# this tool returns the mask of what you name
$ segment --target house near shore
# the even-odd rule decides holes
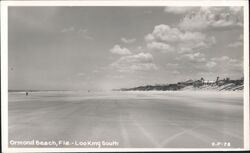
[[[215,83],[217,82],[213,80],[204,80],[202,83],[206,85],[216,84]]]

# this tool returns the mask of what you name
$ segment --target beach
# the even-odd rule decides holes
[[[31,92],[26,96],[24,92],[9,92],[8,115],[9,147],[43,147],[47,148],[54,147],[64,147],[73,148],[77,147],[92,148],[100,147],[117,148],[243,148],[243,91],[129,91],[103,92],[61,91]],[[13,143],[22,141],[34,141],[34,143],[19,144]]]

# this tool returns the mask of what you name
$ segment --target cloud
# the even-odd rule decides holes
[[[99,73],[101,71],[99,70],[92,70],[92,73]]]
[[[243,46],[243,43],[238,41],[233,43],[232,43],[228,45],[228,47],[237,48],[235,47]]]
[[[84,36],[82,37],[89,40],[93,40],[94,38],[88,35],[88,29],[84,29],[78,28],[80,29],[73,27],[75,26],[70,26],[72,27],[65,28],[61,30],[61,32],[66,34],[67,33],[76,35],[80,36]]]
[[[198,77],[203,76],[207,76],[209,72],[209,77],[216,77],[217,75],[225,77],[232,77],[236,78],[241,76],[243,72],[243,62],[240,60],[234,59],[227,56],[215,57],[211,58],[207,58],[205,54],[198,52],[197,53],[193,53],[183,54],[181,55],[173,61],[172,62],[165,65],[165,71],[174,74],[171,72],[177,71],[181,74],[185,74],[187,76]]]
[[[221,70],[221,73],[235,74],[239,73],[239,74],[243,72],[243,61],[231,58],[227,56],[223,56],[219,57],[215,57],[210,59],[212,61],[217,63],[217,64],[214,68],[215,71],[220,72]]]
[[[196,75],[200,77],[200,73],[209,71],[209,68],[205,65],[209,62],[208,61],[204,54],[203,54],[199,52],[195,53],[190,53],[181,55],[173,60],[176,60],[172,62],[175,62],[173,63],[168,63],[165,68],[165,70],[169,73],[175,74],[171,72],[177,71],[181,74],[184,74],[188,76],[192,76]]]
[[[207,61],[206,60],[205,55],[199,52],[195,52],[197,53],[193,53],[181,55],[182,56],[175,58],[178,60],[183,60],[188,61],[194,63],[199,63]]]
[[[81,33],[87,33],[88,31],[88,29],[79,29],[78,32]]]
[[[88,31],[88,29],[84,29],[78,28],[80,29],[73,27],[75,26],[71,26],[71,27],[64,28],[60,31],[63,33],[72,32],[84,33],[85,35]]]
[[[231,59],[227,56],[223,56],[219,57],[215,57],[210,59],[213,61],[218,61],[216,62],[221,61],[229,61]]]
[[[85,76],[87,75],[84,73],[79,73],[76,75],[82,77]]]
[[[134,38],[129,39],[127,38],[121,38],[121,40],[123,43],[130,44],[136,42],[136,39]]]
[[[204,33],[198,32],[182,31],[177,28],[173,28],[168,25],[160,24],[162,25],[159,25],[155,26],[153,32],[145,36],[145,39],[147,43],[147,47],[150,49],[161,50],[164,52],[174,51],[175,50],[179,52],[192,52],[193,50],[197,50],[208,47],[216,42],[215,37],[207,37]]]
[[[78,33],[84,37],[86,39],[93,40],[94,38],[88,34],[88,29],[78,29]]]
[[[165,7],[164,11],[168,13],[179,14],[184,14],[197,9],[200,7],[181,7],[177,6],[175,7]]]
[[[151,49],[152,50],[158,50],[164,52],[170,52],[174,51],[174,48],[171,46],[165,43],[159,42],[150,42],[147,44],[147,48]]]
[[[242,27],[243,23],[243,12],[242,7],[200,7],[200,9],[187,13],[185,16],[177,26],[183,30],[196,31],[211,29],[229,30],[235,28]]]
[[[174,74],[180,74],[180,72],[176,70],[175,70],[170,73]]]
[[[212,60],[210,61],[216,62],[216,66],[212,68],[214,69],[214,71],[223,73],[232,74],[232,75],[234,74],[238,74],[236,73],[240,74],[243,73],[243,61],[231,58],[227,56],[220,56],[222,57],[217,57],[209,59]]]
[[[243,34],[240,34],[239,38],[237,39],[239,40],[243,40]]]
[[[212,68],[216,66],[218,64],[213,61],[210,61],[206,63],[206,65],[208,68]]]
[[[236,41],[237,42],[234,42],[228,45],[228,47],[235,48],[240,47],[238,46],[243,46],[243,35],[241,34]]]
[[[110,48],[110,52],[114,54],[124,55],[128,55],[132,53],[131,52],[130,50],[126,48],[122,48],[118,45],[115,45],[111,50]]]
[[[167,62],[166,67],[175,67],[179,65],[180,64],[174,63],[168,63]]]
[[[61,31],[62,33],[71,32],[75,31],[75,30],[74,26],[70,26],[72,27],[62,29]]]
[[[192,32],[186,31],[188,32],[182,32],[177,28],[172,28],[168,25],[161,24],[154,27],[154,29],[152,33],[147,35],[146,38],[146,40],[152,40],[170,42],[179,42],[194,41],[196,42],[201,40],[205,40],[205,35],[199,32]]]
[[[120,72],[129,72],[140,71],[144,71],[157,70],[158,69],[156,65],[153,62],[153,56],[149,53],[139,53],[134,55],[124,56],[120,58],[116,61],[111,64],[111,67],[116,69]]]

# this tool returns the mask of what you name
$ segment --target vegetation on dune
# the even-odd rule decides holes
[[[235,80],[231,80],[230,78],[225,78],[221,80],[220,81],[218,76],[217,79],[214,81],[206,80],[203,78],[202,78],[199,80],[189,80],[172,84],[152,85],[141,86],[130,88],[114,89],[114,91],[154,91],[152,90],[161,91],[168,91],[187,90],[220,90],[218,91],[224,90],[228,90],[232,91],[239,90],[243,90],[243,86],[244,80],[243,78]]]

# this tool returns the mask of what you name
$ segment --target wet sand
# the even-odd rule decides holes
[[[243,92],[221,92],[205,91],[201,92],[197,91],[174,91],[172,92],[119,92],[97,93],[65,92],[37,92],[31,93],[27,96],[23,93],[9,93],[9,139],[14,141],[25,140],[54,141],[58,143],[60,140],[69,141],[71,145],[62,145],[57,147],[86,147],[90,148],[99,146],[89,144],[85,146],[75,145],[86,141],[97,142],[118,142],[118,145],[108,146],[103,145],[100,147],[141,148],[239,148],[243,148]],[[56,147],[52,145],[50,146],[16,145],[9,145],[9,147]]]

